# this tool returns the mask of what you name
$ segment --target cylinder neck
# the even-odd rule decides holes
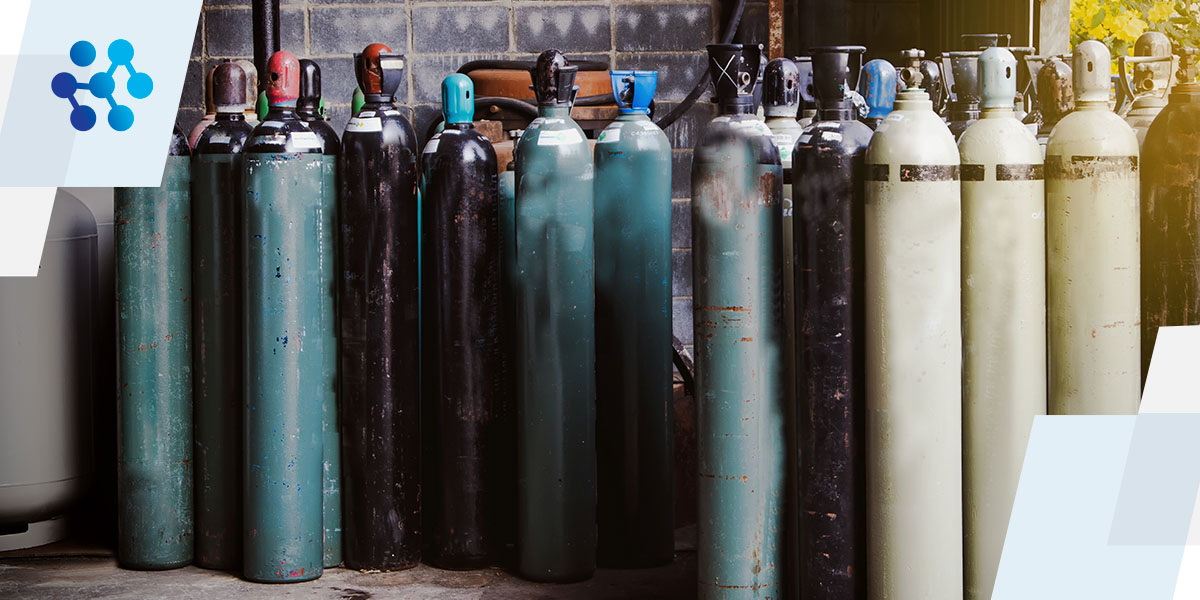
[[[815,121],[843,121],[856,120],[855,112],[850,103],[843,101],[844,102],[830,103],[832,106],[822,106],[818,109]]]
[[[1015,118],[1016,111],[1014,107],[1002,107],[989,107],[983,108],[980,112],[979,118],[983,119],[996,118]]]
[[[902,91],[898,95],[894,107],[894,111],[907,110],[933,110],[933,104],[928,93],[921,89],[910,89]]]
[[[718,98],[718,114],[725,115],[754,114],[755,108],[752,97],[746,96],[739,96],[735,98]]]
[[[631,112],[629,113],[621,112],[615,120],[618,121],[628,122],[645,121],[650,121],[649,116],[646,114],[638,112]]]
[[[541,117],[553,117],[570,118],[570,106],[543,105],[538,107],[538,115]]]
[[[232,113],[228,112],[217,112],[215,118],[216,121],[225,122],[241,122],[245,121],[245,114],[241,112]]]

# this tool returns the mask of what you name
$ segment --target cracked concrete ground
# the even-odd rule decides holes
[[[7,600],[65,600],[86,599],[127,600],[175,599],[184,600],[264,599],[365,600],[429,600],[540,600],[567,599],[590,600],[643,599],[682,600],[696,597],[696,565],[694,544],[685,539],[694,535],[694,525],[689,536],[677,536],[676,558],[672,564],[652,569],[626,570],[601,569],[588,581],[571,584],[540,584],[527,582],[503,570],[448,571],[422,565],[410,570],[388,573],[365,573],[344,569],[329,569],[316,581],[293,584],[258,584],[245,581],[232,574],[193,567],[153,572],[123,570],[117,566],[110,550],[61,543],[30,551],[0,553],[0,598]]]

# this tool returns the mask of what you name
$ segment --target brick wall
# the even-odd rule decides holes
[[[351,57],[370,43],[381,42],[408,56],[407,78],[398,91],[398,100],[408,108],[419,133],[440,110],[440,81],[466,61],[478,59],[531,59],[544,49],[557,46],[571,58],[608,60],[615,68],[655,69],[660,73],[657,97],[658,115],[670,111],[688,93],[706,66],[704,46],[715,40],[724,18],[719,0],[614,0],[610,1],[520,0],[447,1],[437,0],[281,0],[280,46],[302,58],[313,58],[322,68],[324,94],[333,126],[340,131],[348,120],[351,96],[356,86]],[[674,333],[690,347],[692,339],[691,300],[692,288],[689,183],[691,151],[713,112],[706,96],[667,131],[673,146],[673,209]],[[203,113],[203,74],[223,58],[252,58],[250,0],[205,0],[179,111],[179,124],[188,130]],[[749,2],[738,36],[739,41],[767,42],[767,10],[765,0]]]

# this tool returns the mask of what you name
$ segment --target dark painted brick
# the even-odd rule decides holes
[[[694,148],[707,125],[716,115],[715,106],[704,98],[696,102],[672,124],[664,129],[673,148],[683,149]],[[656,121],[662,119],[678,106],[679,102],[656,102],[654,117]]]
[[[246,9],[222,9],[207,10],[205,20],[206,49],[209,56],[230,57],[253,55],[251,11]],[[302,8],[284,8],[280,15],[280,38],[281,48],[298,55],[304,54],[304,13]]]
[[[322,94],[327,104],[332,103],[343,103],[348,104],[352,101],[353,93],[357,86],[353,65],[353,59],[349,57],[326,57],[313,59],[321,67],[322,81]],[[402,78],[397,94],[400,101],[404,102],[407,98],[407,78]]]
[[[692,250],[689,248],[685,249],[672,249],[672,271],[673,275],[672,286],[672,296],[692,296]]]
[[[345,103],[330,104],[327,99],[327,115],[330,125],[340,134],[345,131],[345,127],[350,117],[350,105]]]
[[[536,5],[516,7],[515,16],[516,50],[526,52],[540,52],[549,48],[558,48],[566,52],[605,51],[611,48],[610,10],[607,6]]]
[[[404,5],[381,7],[315,7],[310,10],[311,53],[316,54],[347,54],[361,51],[370,43],[383,43],[396,52],[408,52],[408,19]]]
[[[426,135],[430,126],[441,114],[441,105],[419,104],[412,107],[414,128],[415,128],[420,147],[423,149],[425,144],[431,136]]]
[[[690,198],[690,179],[692,156],[692,150],[686,150],[673,152],[672,163],[672,198]]]
[[[686,345],[691,345],[693,342],[693,320],[692,299],[690,298],[674,298],[672,304],[673,328],[673,335]]]
[[[191,58],[198,58],[202,56],[203,50],[203,24],[204,18],[202,14],[197,22],[197,26],[191,53]]]
[[[618,54],[615,68],[628,69],[657,70],[660,74],[655,98],[665,101],[683,99],[693,89],[697,80],[707,68],[707,54],[669,54],[665,53],[647,54]],[[710,96],[711,83],[708,88],[697,102],[705,102]]]
[[[682,4],[669,6],[647,5],[617,6],[616,49],[620,51],[690,51],[703,50],[706,44],[713,42],[711,4]]]
[[[193,126],[203,117],[204,111],[198,108],[182,107],[177,110],[177,117],[176,124],[181,128],[185,135],[189,133]]]
[[[452,52],[485,52],[506,51],[509,47],[509,11],[508,7],[487,5],[479,6],[448,6],[414,7],[413,12],[413,23],[414,51],[435,53]]]
[[[735,43],[753,43],[767,45],[769,35],[769,12],[767,3],[748,3],[734,38]]]
[[[447,56],[415,56],[408,62],[413,71],[413,101],[417,103],[441,103],[441,87],[443,79],[453,73],[464,64],[472,60],[497,59],[504,59],[504,55],[490,54],[473,54],[469,55]]]
[[[205,104],[205,66],[203,62],[198,60],[192,60],[188,62],[183,89],[180,101],[180,106],[189,107],[204,108]]]
[[[692,244],[691,233],[691,203],[690,198],[677,198],[672,201],[672,248],[691,248]]]

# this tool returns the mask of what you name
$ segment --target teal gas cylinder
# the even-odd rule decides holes
[[[215,121],[201,133],[193,149],[191,162],[193,323],[194,341],[195,487],[196,519],[195,562],[199,567],[234,570],[241,562],[241,493],[243,374],[242,297],[241,260],[242,150],[253,129],[245,120],[245,74],[236,63],[226,62],[217,66],[212,75]]]
[[[596,372],[597,417],[599,560],[606,566],[650,566],[670,562],[674,555],[673,441],[671,270],[671,146],[665,134],[649,119],[649,106],[657,86],[657,71],[611,71],[614,96],[620,108],[619,116],[599,134],[595,148]]]
[[[921,50],[904,51],[909,63],[900,74],[907,88],[898,94],[894,109],[879,125],[868,146],[866,158],[865,251],[865,334],[868,598],[922,598],[928,600],[959,600],[963,599],[962,492],[961,482],[962,408],[960,292],[960,210],[959,153],[952,133],[933,109],[931,97],[922,89]]]
[[[779,154],[765,125],[755,117],[752,91],[761,58],[761,45],[714,44],[707,47],[719,114],[710,124],[696,148],[691,172],[692,196],[694,311],[698,471],[698,589],[700,598],[774,598],[781,586],[784,554],[785,458],[783,331],[780,309],[781,284],[782,170]]]
[[[1009,49],[995,47],[984,50],[978,59],[981,106],[981,118],[966,129],[960,139],[962,206],[963,440],[963,490],[966,599],[987,600],[991,595],[1028,440],[1035,416],[1046,414],[1046,377],[1045,202],[1042,152],[1034,133],[1019,121],[1014,106],[1017,87],[1017,60]]]
[[[245,247],[243,254],[245,363],[245,428],[243,577],[258,582],[306,581],[321,576],[323,569],[323,404],[328,363],[333,360],[323,340],[336,325],[327,319],[334,301],[334,205],[326,205],[322,139],[295,115],[300,75],[299,61],[288,52],[278,52],[270,58],[270,112],[254,131],[243,153],[245,198],[242,240]]]
[[[116,227],[118,338],[118,561],[123,567],[138,569],[167,569],[188,565],[193,559],[193,456],[191,251],[189,151],[184,133],[175,127],[161,185],[156,188],[115,188],[114,205]]]
[[[525,578],[541,581],[585,580],[594,573],[596,561],[596,492],[593,216],[593,163],[590,148],[581,128],[569,117],[576,90],[574,80],[578,67],[570,65],[557,49],[541,53],[531,73],[539,105],[539,117],[531,123],[515,149],[515,233],[517,281],[515,303],[515,357],[518,452],[517,545],[519,573]]]

